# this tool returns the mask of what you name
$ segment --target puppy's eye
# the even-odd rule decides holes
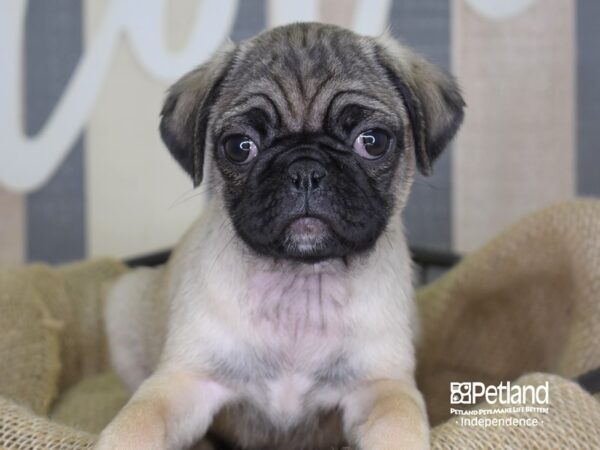
[[[241,164],[248,162],[257,155],[257,146],[249,137],[242,135],[235,135],[227,138],[226,139],[223,144],[223,149],[226,156],[232,163]]]
[[[375,159],[381,157],[387,151],[390,140],[389,136],[385,131],[378,129],[373,129],[362,132],[356,139],[353,145],[354,151],[360,156],[367,159]]]

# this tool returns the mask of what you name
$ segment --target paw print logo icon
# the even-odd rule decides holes
[[[450,404],[472,404],[471,383],[451,382],[450,385]]]

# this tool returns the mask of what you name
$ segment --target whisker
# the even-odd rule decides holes
[[[236,236],[233,232],[231,237],[223,247],[219,253],[218,253],[213,262],[208,272],[207,276],[210,277],[215,266],[218,260],[233,241]]]
[[[176,197],[176,198],[170,206],[169,209],[170,209],[174,206],[180,201],[195,190],[195,188],[191,188],[186,190],[185,191]]]
[[[173,209],[173,208],[182,204],[192,199],[210,192],[217,188],[217,184],[213,183],[208,185],[203,189],[197,190],[193,189],[190,191],[186,191],[185,193],[181,195],[172,203],[168,209],[169,210]],[[193,194],[189,196],[190,192]],[[184,196],[189,195],[186,197]]]

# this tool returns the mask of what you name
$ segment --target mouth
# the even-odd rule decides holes
[[[234,204],[230,212],[236,231],[249,248],[259,255],[310,264],[327,260],[342,259],[370,250],[384,228],[386,219],[375,206],[368,204],[368,209],[349,200],[342,201],[335,192],[324,193],[318,190],[309,206],[305,204],[305,196],[288,194],[283,200],[279,198],[257,198],[254,204],[254,198]],[[259,208],[264,214],[254,214]]]
[[[294,219],[287,227],[285,233],[285,246],[302,254],[313,253],[321,247],[331,232],[329,226],[320,218],[309,216],[305,216]]]

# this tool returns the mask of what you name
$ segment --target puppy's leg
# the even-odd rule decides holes
[[[342,404],[344,412],[344,424],[348,438],[357,450],[396,450],[429,449],[429,427],[424,402],[421,395],[412,382],[406,382],[398,380],[382,379],[370,383],[358,389],[345,398]]]
[[[179,449],[190,444],[206,432],[216,412],[231,396],[230,391],[215,382],[201,378],[187,371],[179,370],[160,370],[145,381],[123,409],[101,434],[95,448],[101,450],[148,450]]]

